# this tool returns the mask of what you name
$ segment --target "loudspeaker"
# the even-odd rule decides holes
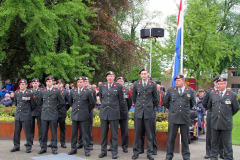
[[[142,40],[144,38],[149,38],[150,36],[150,29],[141,29],[141,36]]]
[[[162,28],[152,28],[151,31],[151,36],[154,37],[164,37],[164,29]]]

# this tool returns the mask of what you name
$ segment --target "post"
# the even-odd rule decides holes
[[[180,74],[183,74],[183,51],[184,47],[183,47],[184,33],[184,0],[182,0],[182,15],[181,13],[182,19],[181,17],[182,23],[181,38],[181,58],[180,63],[181,61],[181,67]]]
[[[151,42],[150,47],[150,76],[151,78],[152,70],[152,38],[151,36],[151,40],[150,44]]]

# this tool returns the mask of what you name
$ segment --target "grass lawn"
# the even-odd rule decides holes
[[[240,110],[238,113],[234,115],[233,119],[233,123],[232,138],[232,144],[235,145],[240,145]]]

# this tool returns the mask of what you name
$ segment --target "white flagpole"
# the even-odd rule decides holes
[[[182,19],[181,17],[182,21],[182,25],[181,36],[181,58],[180,63],[181,61],[181,72],[179,73],[183,74],[183,50],[184,46],[183,48],[184,33],[184,0],[182,0],[182,15],[181,13]]]

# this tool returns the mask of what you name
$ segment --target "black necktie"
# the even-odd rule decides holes
[[[182,89],[180,87],[180,96],[182,96]]]
[[[146,82],[144,82],[144,87],[146,87]]]
[[[223,95],[223,92],[220,92],[220,97],[224,96]]]

